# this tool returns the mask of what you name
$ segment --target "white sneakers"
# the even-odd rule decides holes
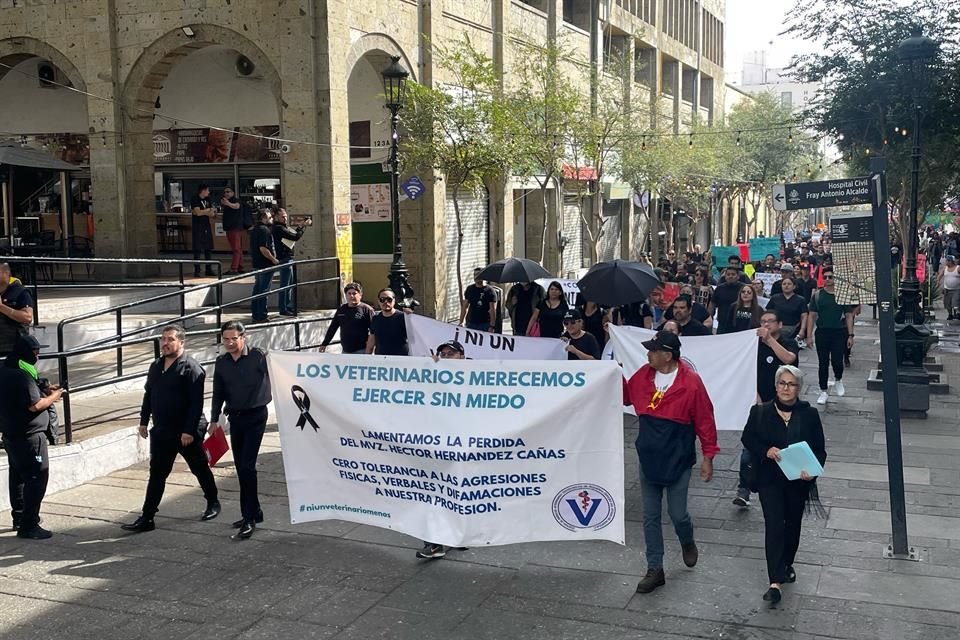
[[[828,392],[825,390],[820,393],[820,394],[816,402],[817,402],[818,405],[824,405],[827,403],[828,397]]]
[[[839,380],[834,382],[830,382],[828,386],[832,387],[835,394],[839,397],[843,397],[845,394],[845,388],[842,381]],[[829,395],[827,390],[822,390],[816,402],[819,405],[823,405],[827,404]]]
[[[835,382],[834,391],[838,397],[843,397],[845,394],[845,388],[842,381],[839,380]]]

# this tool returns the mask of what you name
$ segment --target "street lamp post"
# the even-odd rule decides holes
[[[400,63],[400,56],[391,56],[392,63],[382,72],[384,91],[386,102],[385,106],[391,113],[390,176],[394,251],[389,273],[389,287],[394,292],[400,306],[416,307],[417,303],[414,297],[414,292],[409,282],[409,272],[403,258],[403,253],[400,228],[400,209],[399,205],[400,189],[400,174],[398,154],[398,134],[399,112],[403,105],[405,92],[405,86],[409,73]]]
[[[937,52],[937,43],[916,30],[911,37],[901,42],[898,48],[898,57],[907,68],[912,86],[914,117],[911,199],[905,243],[905,274],[899,289],[900,306],[895,318],[897,324],[896,333],[898,373],[898,381],[901,386],[901,412],[925,415],[929,408],[929,375],[924,366],[924,361],[932,333],[925,323],[925,316],[921,304],[921,287],[917,277],[918,214],[919,180],[921,154],[920,135],[922,120],[921,90],[927,79],[927,71]]]

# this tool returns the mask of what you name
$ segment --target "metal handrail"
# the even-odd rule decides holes
[[[342,288],[339,259],[335,257],[297,260],[267,267],[259,270],[189,287],[176,292],[170,292],[63,319],[57,325],[57,352],[43,354],[40,359],[57,359],[60,385],[73,393],[101,387],[145,376],[146,372],[123,374],[123,347],[153,342],[155,355],[159,357],[159,336],[155,335],[125,340],[129,337],[212,312],[217,316],[217,327],[186,333],[195,336],[214,334],[219,342],[224,304],[222,293],[223,284],[258,274],[269,273],[288,267],[294,270],[293,284],[229,302],[231,306],[276,294],[280,291],[293,290],[295,296],[298,287],[337,281],[337,292]],[[126,331],[122,327],[122,315],[124,310],[181,295],[181,301],[186,293],[215,288],[217,305],[186,314],[182,302],[180,316]],[[69,387],[69,358],[110,350],[117,350],[116,376],[105,380]],[[116,335],[96,340],[75,349],[64,350],[64,327],[70,324],[110,313],[116,313]],[[300,282],[296,278],[296,267],[333,261],[335,265],[337,276]],[[294,325],[295,349],[311,348],[319,345],[303,346],[300,342],[300,325],[329,319],[315,317],[297,318],[255,324],[251,330],[280,326]],[[72,429],[70,395],[65,393],[62,400],[66,443],[72,442]]]
[[[102,283],[91,283],[86,287],[99,288],[119,287],[126,288],[179,286],[181,313],[185,312],[185,300],[183,296],[186,285],[184,279],[184,265],[214,267],[218,281],[222,276],[222,263],[217,260],[185,260],[142,258],[100,258],[92,257],[86,258],[27,256],[7,255],[0,259],[12,264],[26,263],[30,265],[31,287],[34,301],[33,312],[33,326],[39,325],[39,289],[59,287],[63,285],[42,285],[38,283],[37,264],[48,264],[52,265],[63,264],[69,265],[80,264],[155,265],[177,265],[179,277],[177,283],[147,283],[138,285]],[[82,284],[75,288],[83,288]]]

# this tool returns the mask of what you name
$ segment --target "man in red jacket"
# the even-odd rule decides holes
[[[660,330],[654,338],[642,343],[648,351],[648,363],[623,383],[624,404],[632,404],[639,418],[639,431],[636,443],[640,465],[640,476],[644,507],[644,531],[648,571],[637,587],[637,593],[648,593],[665,584],[663,565],[664,547],[661,520],[663,494],[666,492],[668,511],[681,544],[684,563],[689,567],[695,566],[698,559],[698,550],[694,540],[692,521],[687,509],[687,497],[691,471],[696,462],[695,439],[700,440],[703,457],[700,476],[707,483],[713,476],[713,458],[719,451],[712,403],[701,379],[691,366],[680,360],[680,338],[672,333]]]

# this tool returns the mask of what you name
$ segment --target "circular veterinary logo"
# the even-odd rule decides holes
[[[695,364],[692,360],[687,357],[683,356],[681,356],[681,361],[688,365],[694,372],[697,372],[697,368]]]
[[[616,504],[611,494],[599,485],[584,483],[568,486],[559,492],[552,501],[552,509],[555,520],[568,531],[585,530],[597,531],[604,528],[612,522],[616,513]]]

